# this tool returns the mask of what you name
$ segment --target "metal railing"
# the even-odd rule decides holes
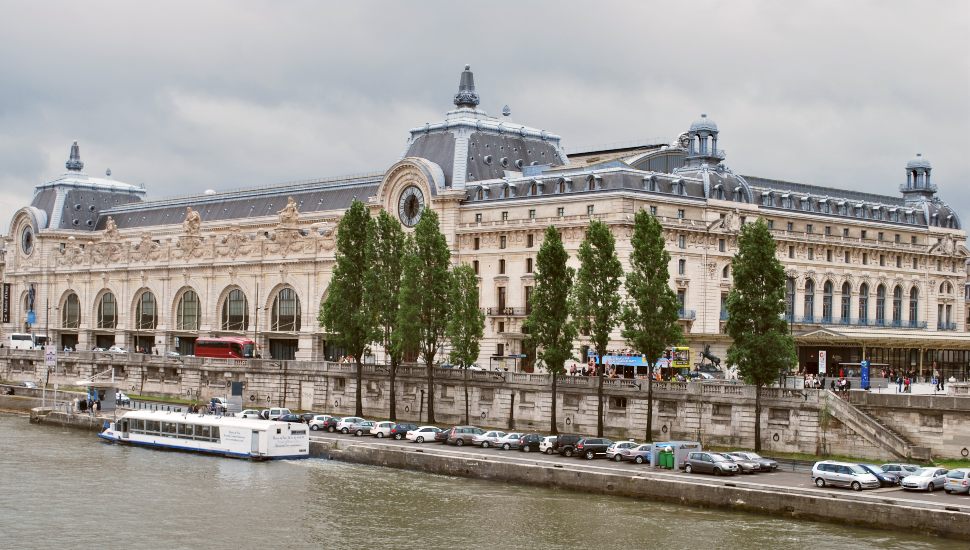
[[[530,312],[531,308],[525,307],[506,307],[502,308],[498,307],[490,307],[488,308],[482,308],[483,313],[488,316],[518,316],[516,317],[527,316]]]
[[[805,316],[786,316],[786,319],[797,324],[811,324],[841,326],[854,326],[884,328],[921,329],[927,328],[927,324],[925,321],[903,320],[872,319],[844,318],[839,319],[828,317]]]
[[[950,322],[937,322],[937,330],[949,331],[953,331],[957,330],[957,324]]]
[[[678,320],[694,320],[696,317],[696,310],[689,310],[683,309],[678,311]]]

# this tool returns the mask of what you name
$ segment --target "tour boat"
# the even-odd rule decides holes
[[[258,460],[307,458],[309,454],[309,437],[307,424],[270,421],[256,419],[160,411],[129,411],[114,422],[106,421],[99,437],[111,442],[164,449],[187,451]]]

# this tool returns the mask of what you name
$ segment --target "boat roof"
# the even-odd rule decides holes
[[[121,418],[176,422],[198,425],[225,426],[263,430],[285,426],[292,423],[246,418],[240,418],[227,416],[207,415],[180,412],[164,411],[145,411],[139,410],[126,412]]]

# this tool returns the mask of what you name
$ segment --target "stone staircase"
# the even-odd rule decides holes
[[[930,458],[928,448],[915,446],[901,434],[889,427],[872,415],[844,400],[831,391],[827,389],[824,393],[825,397],[825,402],[832,416],[885,451],[901,459],[914,460],[925,460]]]

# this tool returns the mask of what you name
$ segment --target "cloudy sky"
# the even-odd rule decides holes
[[[932,161],[940,194],[970,224],[970,1],[648,1],[335,2],[297,1],[86,2],[0,2],[0,231],[6,231],[12,212],[30,202],[34,186],[62,173],[72,140],[79,140],[86,172],[99,176],[109,167],[116,179],[146,186],[150,198],[266,185],[293,180],[384,170],[401,155],[409,128],[440,119],[450,107],[463,64],[471,63],[484,109],[497,116],[505,103],[512,107],[512,120],[561,134],[567,149],[649,138],[673,139],[704,111],[719,124],[728,164],[739,173],[895,195],[907,162],[919,151]]]

